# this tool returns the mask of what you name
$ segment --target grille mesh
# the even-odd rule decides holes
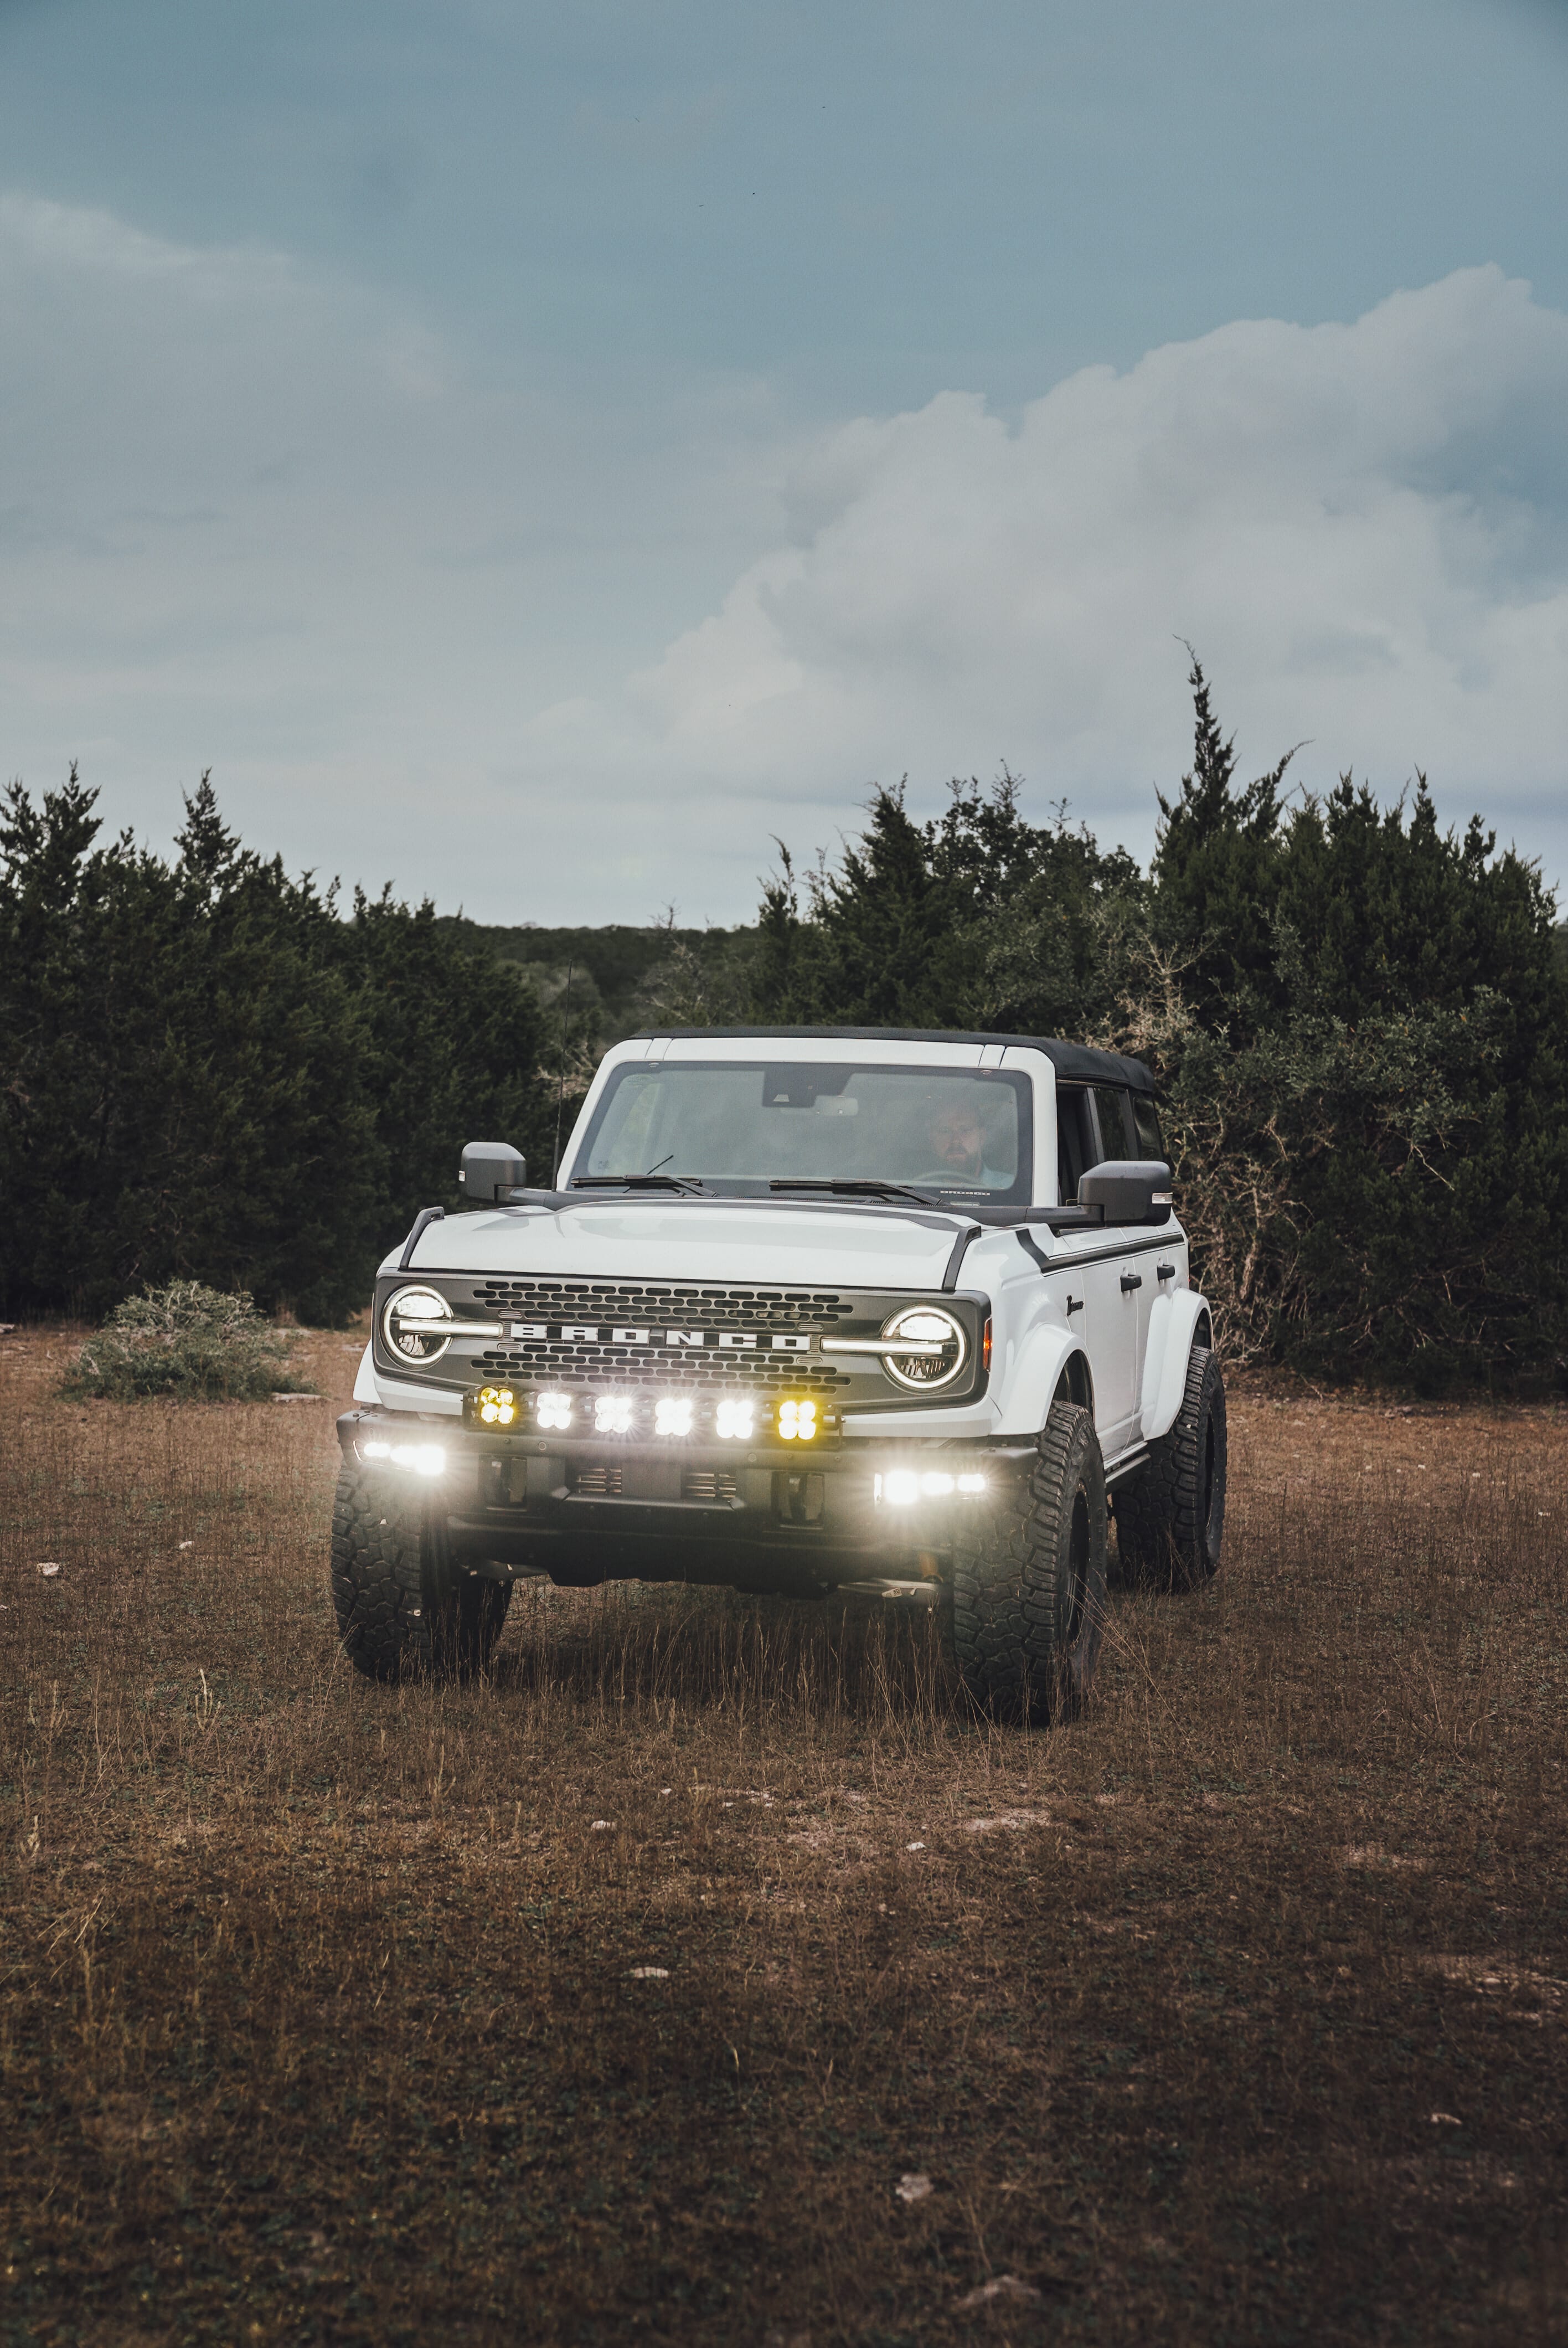
[[[720,1395],[743,1385],[753,1391],[830,1394],[849,1387],[854,1381],[845,1373],[792,1356],[735,1352],[698,1357],[679,1351],[652,1354],[652,1349],[572,1344],[555,1340],[522,1350],[488,1349],[474,1356],[477,1373],[483,1377],[503,1375],[569,1386],[608,1380],[621,1385],[659,1385]]]
[[[790,1332],[830,1328],[853,1316],[853,1304],[838,1292],[624,1281],[561,1282],[492,1279],[474,1287],[473,1303],[523,1319],[638,1323],[661,1327],[698,1323],[714,1330]]]
[[[669,1385],[702,1392],[733,1391],[737,1382],[762,1393],[801,1391],[827,1395],[852,1386],[852,1377],[832,1367],[761,1350],[695,1354],[658,1345],[657,1338],[669,1329],[696,1326],[713,1332],[800,1334],[830,1329],[854,1317],[855,1305],[840,1292],[621,1280],[559,1282],[497,1278],[475,1285],[472,1305],[516,1319],[549,1323],[644,1326],[656,1336],[652,1346],[622,1346],[552,1339],[519,1350],[499,1344],[476,1356],[479,1373],[527,1376],[569,1386],[609,1375],[620,1384]]]

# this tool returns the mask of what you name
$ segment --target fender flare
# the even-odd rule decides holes
[[[1064,1375],[1068,1376],[1074,1396],[1093,1409],[1092,1375],[1083,1344],[1072,1331],[1049,1325],[1036,1328],[1024,1339],[1019,1360],[1008,1378],[1005,1401],[1000,1405],[995,1432],[999,1435],[1035,1437],[1043,1426]]]
[[[1212,1317],[1208,1303],[1199,1291],[1188,1289],[1158,1297],[1151,1307],[1142,1387],[1141,1435],[1149,1443],[1168,1433],[1182,1406],[1191,1353],[1194,1343],[1212,1343]]]

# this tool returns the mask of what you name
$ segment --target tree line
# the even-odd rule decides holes
[[[363,1306],[375,1263],[424,1202],[450,1196],[457,1150],[473,1129],[540,1135],[539,1004],[521,974],[438,933],[434,911],[355,891],[351,904],[241,846],[222,822],[209,778],[190,797],[173,859],[163,860],[125,835],[104,841],[95,799],[73,769],[67,785],[35,800],[14,784],[0,819],[0,1286],[7,1313],[100,1314],[127,1295],[181,1277],[252,1293],[269,1308],[331,1323]]]
[[[753,928],[700,939],[674,929],[614,939],[618,1029],[640,1003],[649,1025],[879,1024],[1075,1036],[1138,1055],[1155,1069],[1183,1212],[1232,1357],[1288,1361],[1318,1375],[1393,1377],[1424,1385],[1556,1382],[1563,1372],[1568,1301],[1568,984],[1552,899],[1535,867],[1480,824],[1445,831],[1423,779],[1393,808],[1348,776],[1324,795],[1291,789],[1288,757],[1245,781],[1195,660],[1194,765],[1161,808],[1157,848],[1147,871],[1058,808],[1044,824],[1026,819],[1015,779],[955,782],[940,816],[917,821],[898,788],[874,792],[862,835],[802,872],[783,845]],[[424,1202],[451,1202],[457,1147],[481,1131],[517,1141],[548,1174],[563,1045],[569,1118],[602,1040],[610,985],[542,1006],[532,973],[493,950],[509,937],[355,890],[351,905],[239,846],[203,779],[169,862],[122,838],[101,844],[93,798],[75,776],[37,805],[14,786],[0,832],[0,1283],[9,1312],[98,1311],[140,1284],[192,1276],[328,1320],[362,1303],[374,1262]]]

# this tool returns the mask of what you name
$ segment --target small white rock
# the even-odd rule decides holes
[[[1040,2291],[1008,2273],[994,2279],[978,2287],[955,2302],[959,2309],[974,2308],[1003,2300],[1020,2303],[1040,2302],[1041,2295]]]
[[[600,1818],[591,1822],[590,1831],[611,1830],[614,1822],[608,1819]]]
[[[667,1980],[670,1976],[668,1969],[655,1966],[639,1966],[631,1970],[630,1977],[635,1980]]]
[[[36,1569],[39,1574],[45,1578],[53,1578],[59,1575],[62,1570],[59,1563],[52,1561],[39,1562]]]
[[[897,2196],[907,2204],[913,2204],[928,2197],[934,2191],[930,2177],[923,2173],[905,2173],[896,2188]]]
[[[907,1851],[913,1852],[923,1850],[927,1846],[923,1840],[909,1841],[906,1846]]]

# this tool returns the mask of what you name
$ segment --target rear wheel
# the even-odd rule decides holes
[[[485,1668],[498,1639],[509,1604],[512,1588],[454,1565],[446,1529],[415,1492],[389,1475],[345,1466],[338,1479],[332,1539],[331,1588],[343,1651],[359,1672],[382,1683],[412,1676],[466,1677]]]
[[[950,1599],[944,1612],[950,1656],[971,1695],[995,1716],[1010,1722],[1035,1724],[1072,1719],[1083,1706],[1101,1645],[1105,1611],[1107,1509],[1103,1466],[1091,1413],[1078,1406],[1057,1402],[1051,1409],[1030,1471],[999,1493],[974,1519],[972,1535],[952,1551]]]
[[[1217,1358],[1209,1347],[1194,1346],[1190,1357],[1182,1406],[1170,1433],[1151,1446],[1149,1463],[1136,1477],[1116,1489],[1114,1502],[1119,1552],[1123,1578],[1145,1587],[1172,1591],[1192,1590],[1213,1578],[1222,1555],[1226,1489],[1227,1435],[1225,1387]]]

